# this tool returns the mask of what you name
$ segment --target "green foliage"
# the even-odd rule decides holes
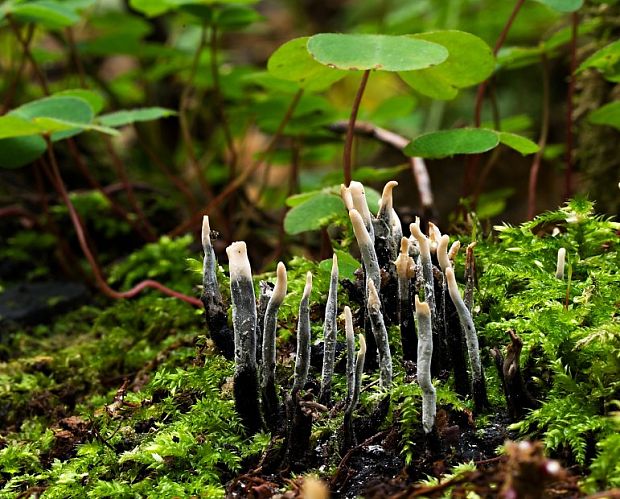
[[[601,72],[606,79],[612,82],[620,82],[620,41],[615,41],[597,51],[581,63],[577,71],[579,72],[589,68],[594,68]]]
[[[604,125],[611,126],[619,130],[620,130],[620,102],[616,101],[607,104],[591,112],[588,116],[588,120],[592,123],[598,125]]]
[[[587,443],[592,440],[603,440],[614,430],[606,411],[620,388],[620,326],[617,319],[617,298],[620,287],[618,276],[618,224],[594,215],[592,202],[577,198],[558,211],[546,213],[519,227],[499,226],[499,242],[477,246],[478,261],[482,269],[480,280],[480,312],[477,322],[486,342],[494,345],[506,343],[505,331],[512,329],[524,340],[522,363],[544,405],[513,426],[522,432],[541,436],[550,450],[567,449],[578,463],[587,463]],[[556,256],[559,248],[566,248],[569,268],[568,277],[562,280],[555,277]]]
[[[321,64],[338,69],[360,71],[358,70],[409,71],[423,69],[443,62],[448,56],[448,51],[439,44],[403,36],[365,35],[323,33],[311,37],[307,43],[308,52]]]

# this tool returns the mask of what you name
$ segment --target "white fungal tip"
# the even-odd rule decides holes
[[[351,195],[352,199],[353,206],[360,214],[365,223],[370,224],[371,220],[366,198],[364,188],[362,183],[356,181],[352,181],[349,186],[349,191]]]
[[[393,191],[394,187],[398,186],[398,182],[392,180],[392,181],[387,182],[383,189],[381,198],[379,202],[379,211],[386,210],[391,210],[393,206]]]
[[[423,257],[426,253],[430,255],[429,241],[427,237],[423,234],[420,228],[420,221],[419,217],[416,217],[415,222],[410,225],[410,230],[412,235],[417,242],[420,250],[420,253]]]
[[[271,299],[275,303],[280,303],[283,301],[287,291],[287,273],[286,268],[283,262],[279,262],[277,266],[276,278],[276,282]]]
[[[231,279],[238,279],[243,278],[251,280],[252,279],[250,263],[248,257],[246,244],[243,240],[242,241],[234,242],[226,248],[226,250],[229,260],[229,271]]]
[[[408,255],[409,251],[409,245],[410,243],[408,238],[404,237],[401,238],[400,247],[400,252],[404,254]]]
[[[210,235],[211,229],[210,231],[209,216],[203,216],[202,227],[202,231],[201,236],[203,249],[206,251],[211,246]]]
[[[359,346],[358,355],[364,356],[366,353],[367,347],[365,338],[363,334],[359,334],[358,336],[359,340]]]
[[[427,302],[421,302],[418,295],[416,293],[415,298],[415,310],[417,315],[428,316],[430,317],[430,310],[429,306]]]
[[[372,280],[368,279],[367,281],[368,297],[368,307],[373,308],[378,310],[380,307],[380,302],[376,287]]]
[[[332,264],[331,275],[334,276],[334,275],[337,276],[338,274],[338,260],[336,252],[335,254],[334,252],[332,260]]]
[[[460,241],[456,240],[451,246],[448,252],[448,258],[453,262],[456,258],[460,249],[461,245]]]
[[[343,184],[341,184],[340,189],[340,194],[343,201],[347,210],[355,209],[354,208],[351,192],[350,189]]]
[[[312,273],[309,271],[306,276],[306,281],[302,298],[302,300],[309,297],[312,289]]]
[[[354,337],[354,331],[352,315],[351,310],[349,306],[344,306],[345,322],[345,331],[347,339],[353,341]]]
[[[449,290],[451,296],[456,296],[457,294],[460,298],[460,292],[459,292],[455,277],[454,270],[452,267],[448,267],[445,271],[445,275],[446,277]]]
[[[395,262],[395,264],[398,276],[403,279],[408,279],[413,277],[414,270],[414,266],[413,259],[409,255],[409,248],[410,242],[408,238],[402,236],[401,241],[400,252]]]
[[[566,248],[560,248],[557,253],[556,274],[556,278],[560,279],[564,279],[564,272],[566,260]]]
[[[428,226],[429,238],[433,243],[438,244],[440,239],[441,239],[442,235],[439,229],[434,223],[430,222],[429,221]]]
[[[372,245],[372,241],[364,223],[364,221],[361,215],[356,208],[349,211],[349,216],[353,226],[354,233],[359,245],[365,244],[368,245]]]
[[[450,260],[448,256],[448,252],[447,252],[449,240],[449,236],[446,234],[440,237],[437,247],[437,256],[440,267],[445,272],[447,268],[451,266]]]

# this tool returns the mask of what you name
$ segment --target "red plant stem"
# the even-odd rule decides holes
[[[215,110],[222,127],[230,156],[229,163],[229,178],[234,179],[236,172],[237,154],[233,138],[228,120],[224,108],[219,74],[219,70],[217,58],[218,47],[217,43],[218,39],[217,28],[211,25],[210,50],[210,58],[211,74],[213,82],[213,87],[215,102]]]
[[[548,133],[550,116],[550,95],[549,70],[547,58],[543,51],[541,58],[543,77],[543,107],[541,129],[541,133],[538,144],[539,148],[531,165],[528,188],[528,199],[527,218],[532,219],[536,212],[536,195],[538,175],[542,158],[543,151],[546,145]]]
[[[358,113],[364,91],[370,74],[370,70],[365,70],[362,77],[355,99],[352,106],[346,137],[343,155],[343,163],[344,183],[348,187],[352,179],[352,149],[356,118]]]
[[[22,52],[22,56],[20,60],[19,66],[8,88],[1,108],[0,109],[0,115],[5,114],[11,106],[19,82],[26,64],[27,58],[26,54]],[[22,46],[29,47],[34,34],[34,25],[29,25],[27,34]]]
[[[131,298],[136,296],[145,289],[150,288],[156,289],[166,295],[179,299],[199,308],[203,307],[202,302],[198,299],[173,290],[154,280],[146,280],[139,283],[128,291],[120,292],[113,290],[107,283],[100,267],[89,246],[86,234],[83,225],[77,212],[68,194],[62,178],[49,136],[45,136],[48,156],[50,163],[53,182],[68,209],[71,220],[77,235],[80,246],[91,267],[97,285],[104,295],[114,299],[120,299]]]
[[[517,0],[514,7],[501,32],[494,46],[493,53],[496,57],[506,39],[510,29],[525,0]],[[466,169],[464,181],[464,195],[467,195],[476,177],[476,172],[480,157],[479,155],[472,155],[469,159]],[[476,127],[480,127],[482,107],[486,90],[490,80],[489,78],[480,84],[478,88],[475,102],[474,123]]]
[[[181,135],[185,144],[190,164],[193,169],[204,196],[210,198],[214,197],[212,191],[203,174],[201,166],[196,155],[193,140],[191,136],[189,124],[186,113],[188,105],[189,96],[193,82],[199,63],[202,51],[206,42],[206,28],[203,27],[200,40],[193,57],[192,64],[188,81],[181,94],[179,106],[179,122],[181,130]]]
[[[122,160],[115,150],[110,137],[106,136],[104,139],[107,150],[111,158],[117,174],[121,181],[127,194],[130,205],[136,214],[140,223],[148,237],[148,241],[153,242],[158,238],[155,230],[149,222],[138,202],[132,185],[128,177],[126,168]]]
[[[170,232],[168,235],[173,237],[182,234],[198,223],[204,215],[209,215],[211,211],[217,207],[222,205],[227,198],[239,189],[252,174],[272,152],[276,144],[282,135],[287,124],[291,118],[303,93],[301,88],[295,95],[277,129],[269,143],[263,155],[231,182],[227,185],[225,189],[209,202],[205,208],[195,214],[187,221],[181,224]]]
[[[26,40],[22,38],[20,33],[19,28],[10,14],[6,14],[6,19],[7,19],[11,29],[16,37],[18,41],[21,45],[24,54],[30,62],[41,85],[45,94],[48,95],[49,93],[49,89],[44,75],[39,66],[34,58],[30,49],[29,44]]]
[[[572,15],[572,30],[570,46],[570,74],[567,92],[566,139],[566,162],[565,181],[564,198],[568,199],[572,193],[573,154],[574,141],[573,128],[573,112],[574,108],[573,104],[575,89],[575,74],[577,67],[577,42],[579,17],[576,11]]]

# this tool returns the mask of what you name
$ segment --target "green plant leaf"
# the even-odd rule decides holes
[[[40,128],[40,133],[49,134],[77,129],[81,130],[98,131],[98,132],[110,135],[119,135],[118,129],[92,124],[87,124],[46,117],[33,118],[33,123]]]
[[[581,72],[588,68],[595,68],[600,71],[607,80],[618,83],[620,80],[620,39],[604,47],[593,54],[580,65],[577,72]]]
[[[37,134],[30,136],[18,137],[12,138],[0,139],[0,168],[9,169],[19,168],[32,162],[42,155],[46,149],[46,144],[43,138]]]
[[[141,121],[150,121],[165,117],[173,116],[177,114],[175,111],[165,108],[159,107],[151,107],[147,108],[143,108],[130,110],[123,110],[110,113],[99,116],[97,120],[98,124],[108,127],[118,127]]]
[[[288,211],[284,220],[284,228],[287,233],[293,235],[307,231],[316,230],[324,226],[326,221],[335,215],[344,213],[344,205],[340,197],[330,194],[318,193]]]
[[[75,124],[76,128],[53,133],[51,136],[52,141],[56,141],[64,139],[80,133],[85,125],[90,124],[94,116],[94,112],[89,102],[81,98],[74,96],[51,96],[30,102],[19,107],[9,113],[31,121],[37,118],[50,118]]]
[[[366,34],[346,34],[324,33],[312,36],[307,42],[307,49],[316,60],[322,64],[335,68],[345,70],[360,70],[409,71],[427,68],[441,63],[446,60],[449,55],[447,49],[438,44],[405,36],[374,35]]]
[[[583,0],[535,0],[557,11],[562,12],[573,12],[581,8],[583,4]]]
[[[588,119],[589,122],[597,125],[604,125],[611,126],[619,130],[620,130],[620,101],[616,101],[607,104],[594,111],[589,114]]]
[[[421,94],[437,99],[447,100],[455,97],[460,89],[476,84],[488,78],[494,70],[495,62],[491,49],[483,40],[469,33],[455,30],[447,30],[411,35],[416,39],[424,40],[442,45],[449,51],[449,57],[439,65],[418,71],[400,72],[399,76],[409,85]]]
[[[237,30],[245,27],[253,23],[262,19],[262,17],[255,9],[241,5],[228,5],[218,9],[215,13],[213,23],[222,30]]]
[[[492,130],[475,128],[459,128],[461,129],[446,130],[424,134],[419,136],[414,139],[405,147],[404,152],[410,156],[417,156],[427,158],[441,158],[451,156],[458,154],[475,154],[489,151],[498,145],[499,139],[498,133]]]
[[[60,2],[44,0],[25,3],[15,4],[8,11],[22,22],[32,22],[51,29],[57,29],[71,26],[79,21],[79,15],[73,10],[67,7]]]
[[[75,97],[87,101],[91,107],[95,115],[101,111],[105,105],[105,100],[102,95],[96,92],[88,90],[82,89],[69,89],[52,94],[56,97],[58,96],[71,97]]]
[[[334,250],[334,252],[337,256],[338,260],[338,265],[339,279],[348,279],[353,281],[355,278],[354,272],[361,267],[361,263],[359,262],[347,252],[340,250]],[[319,268],[326,272],[330,272],[332,265],[332,258],[330,258],[319,262]]]
[[[0,116],[0,139],[26,136],[38,134],[40,131],[37,125],[29,121],[18,116],[10,115],[3,116]]]
[[[501,143],[517,151],[523,155],[527,155],[532,154],[538,152],[540,148],[539,148],[538,144],[527,138],[513,133],[505,132],[498,132],[499,138]]]
[[[309,37],[302,37],[288,41],[277,49],[268,60],[267,67],[270,74],[281,79],[295,82],[299,87],[311,92],[324,90],[340,79],[346,76],[346,72],[328,67],[315,61],[306,48]]]

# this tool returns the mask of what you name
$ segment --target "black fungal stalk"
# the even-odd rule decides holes
[[[203,266],[203,289],[200,297],[205,309],[205,317],[209,333],[218,350],[229,360],[233,359],[234,355],[234,341],[233,334],[228,325],[227,308],[223,302],[219,288],[216,273],[216,269],[217,263],[210,236],[211,231],[208,216],[203,217],[202,232],[202,244],[204,253]]]
[[[338,286],[338,262],[336,254],[334,254],[332,264],[329,293],[326,305],[324,324],[323,330],[324,334],[324,350],[320,396],[319,399],[322,404],[329,404],[331,401],[331,394],[332,378],[334,370],[337,332],[337,322],[336,322],[338,302],[337,296]]]
[[[349,448],[356,444],[353,423],[353,414],[359,400],[366,352],[366,344],[364,336],[360,333],[359,338],[360,345],[355,363],[355,369],[352,380],[350,380],[349,386],[352,387],[348,395],[348,403],[345,409],[344,426],[344,436],[343,451]],[[351,332],[353,327],[351,322]]]
[[[230,282],[234,336],[235,371],[234,378],[234,391],[235,405],[248,434],[251,435],[259,431],[263,427],[260,409],[258,375],[256,357],[256,325],[257,319],[255,298],[250,265],[247,255],[247,250],[245,242],[234,242],[226,249],[229,259]]]
[[[413,312],[411,305],[411,280],[414,276],[415,272],[415,264],[413,260],[409,255],[409,239],[401,237],[400,253],[396,261],[396,267],[398,279],[399,316],[401,339],[404,360],[416,361],[417,357],[417,337]]]
[[[285,297],[287,289],[287,276],[286,269],[283,263],[279,262],[277,268],[277,276],[276,283],[267,306],[264,318],[264,325],[262,343],[262,361],[260,369],[261,381],[261,390],[263,414],[270,429],[274,432],[278,427],[278,409],[279,403],[275,383],[276,359],[276,341],[277,319],[278,311]]]
[[[377,291],[373,282],[369,279],[368,284],[368,290],[367,305],[373,333],[377,346],[379,354],[380,381],[381,387],[388,391],[391,388],[392,380],[392,360],[387,332],[381,310],[381,305]]]

